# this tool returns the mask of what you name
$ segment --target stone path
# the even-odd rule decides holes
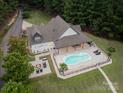
[[[102,74],[106,80],[109,86],[112,91],[112,93],[117,93],[117,92],[112,83],[108,77],[103,70],[99,67],[98,68],[98,69]]]

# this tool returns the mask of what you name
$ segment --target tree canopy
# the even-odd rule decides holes
[[[38,9],[42,8],[42,10],[44,10],[53,15],[54,14],[58,14],[64,18],[67,22],[75,24],[80,24],[82,28],[89,27],[87,28],[91,28],[91,32],[94,34],[101,36],[103,36],[109,38],[117,39],[121,40],[122,39],[123,27],[123,21],[122,23],[123,17],[123,0],[35,0],[35,5],[36,6],[41,7],[36,9]],[[35,8],[30,4],[34,2],[34,1],[30,0],[23,1],[26,3],[32,8]]]
[[[11,37],[9,40],[9,53],[13,52],[17,52],[21,54],[22,55],[27,55],[28,53],[27,45],[26,42],[25,38],[15,37]]]
[[[9,43],[9,52],[5,58],[4,56],[4,64],[2,66],[4,67],[5,73],[3,77],[2,78],[6,83],[2,89],[2,93],[30,93],[32,92],[28,91],[28,88],[26,89],[23,84],[21,84],[28,80],[30,75],[34,70],[34,68],[29,62],[29,54],[26,47],[27,47],[26,42],[24,38],[16,37],[11,37]],[[19,82],[23,82],[21,83]]]
[[[88,27],[92,29],[92,33],[96,34],[97,35],[103,36],[115,39],[122,39],[123,27],[123,21],[122,23],[123,17],[123,0],[85,0],[20,0],[22,1],[31,8],[34,8],[39,9],[43,11],[45,11],[53,15],[53,14],[57,15],[58,14],[60,15],[67,21],[74,24],[79,24],[83,27],[82,28]],[[1,25],[5,22],[5,18],[16,10],[17,6],[19,5],[18,0],[0,0],[0,25]]]
[[[6,72],[4,76],[3,77],[4,80],[7,81],[11,80],[14,81],[18,82],[23,81],[24,81],[28,80],[29,76],[33,71],[33,66],[30,66],[32,65],[28,63],[27,56],[23,56],[19,53],[15,52],[11,53],[10,53],[5,57],[4,61],[5,61],[3,65],[4,69],[5,67],[5,72]]]
[[[32,93],[30,88],[25,87],[21,82],[17,83],[18,82],[14,82],[10,80],[9,82],[5,84],[3,88],[1,89],[1,93]]]
[[[10,15],[11,13],[15,12],[15,11],[17,8],[18,4],[18,0],[0,0],[0,25],[2,25],[5,21],[6,17]]]
[[[5,68],[5,72],[6,72],[4,76],[3,77],[4,80],[7,81],[11,80],[14,81],[18,82],[23,81],[24,81],[28,80],[29,76],[33,71],[34,70],[33,66],[30,65],[28,61],[30,60],[28,50],[27,52],[27,47],[25,38],[15,37],[11,37],[9,41],[9,51],[8,55],[4,58],[4,62],[3,67]]]

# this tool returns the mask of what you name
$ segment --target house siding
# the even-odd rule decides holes
[[[32,53],[36,54],[39,53],[46,52],[54,48],[55,46],[53,42],[48,42],[46,43],[36,44],[31,46],[32,52]]]

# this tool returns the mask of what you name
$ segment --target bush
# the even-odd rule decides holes
[[[61,63],[60,65],[60,69],[63,71],[69,70],[68,69],[68,68],[66,64],[65,63]]]
[[[111,47],[110,47],[106,50],[109,50],[107,51],[111,53],[115,52],[115,48]]]
[[[5,83],[5,84],[1,90],[1,93],[32,93],[32,92],[31,88],[24,85],[20,82],[15,82],[14,80],[14,82],[10,80],[9,82]]]
[[[108,49],[107,47],[108,54],[107,52],[108,56],[111,56],[114,51],[115,53],[115,48],[111,47],[109,47]]]
[[[25,13],[24,11],[22,15],[24,19],[31,17],[30,16],[29,12],[27,11],[25,11]]]

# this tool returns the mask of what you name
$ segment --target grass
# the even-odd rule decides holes
[[[111,93],[111,91],[108,86],[107,83],[104,78],[98,70],[94,70],[94,71],[87,72],[87,73],[76,76],[68,79],[64,80],[57,78],[54,72],[52,74],[46,75],[45,76],[33,79],[29,82],[29,86],[34,90],[34,93]],[[122,93],[122,43],[115,41],[111,41],[101,38],[88,34],[87,34],[98,46],[104,50],[107,48],[111,46],[115,48],[116,50],[116,52],[112,55],[113,63],[110,65],[103,67],[103,69],[106,73],[115,86],[118,93]],[[52,66],[51,64],[50,66]]]
[[[48,57],[50,65],[52,68],[52,74],[47,75],[40,77],[32,79],[30,81],[28,85],[29,86],[34,90],[34,93],[112,93],[108,86],[106,81],[102,75],[98,70],[94,70],[77,76],[64,80],[57,78],[52,64],[50,57]],[[122,57],[123,56],[122,53],[123,48],[122,47],[122,43],[117,41],[112,40],[108,40],[86,33],[86,35],[92,39],[99,47],[106,51],[107,48],[110,47],[114,47],[116,50],[116,52],[112,54],[112,57],[113,63],[110,65],[103,67],[103,69],[113,83],[118,93],[122,93],[122,84],[123,80],[122,73],[122,66],[123,62]],[[34,24],[47,23],[50,18],[50,17],[42,12],[38,11],[32,11],[30,12],[32,17],[26,20]]]
[[[45,76],[38,78],[34,79],[29,83],[32,88],[33,90],[34,88],[34,93],[43,93],[41,92],[46,93],[111,93],[111,92],[108,87],[104,84],[105,81],[101,74],[97,71],[93,71],[95,72],[86,73],[84,76],[83,74],[69,79],[63,80],[56,77],[55,73],[54,73],[50,75]]]
[[[43,23],[44,24],[48,23],[48,22],[51,18],[48,14],[37,10],[31,10],[33,11],[29,11],[30,17],[26,19],[25,20],[33,24],[37,24],[38,25]]]
[[[109,40],[101,38],[88,34],[87,34],[91,39],[92,37],[92,41],[93,39],[97,45],[101,48],[107,52],[108,51],[106,51],[108,47],[114,47],[116,51],[116,52],[112,54],[111,59],[112,57],[113,63],[111,65],[103,67],[103,69],[113,83],[117,89],[118,91],[118,93],[122,93],[122,89],[123,85],[122,87],[123,77],[122,79],[123,75],[123,65],[122,67],[123,61],[123,51],[122,53],[123,49],[123,44],[120,42],[112,40]]]

